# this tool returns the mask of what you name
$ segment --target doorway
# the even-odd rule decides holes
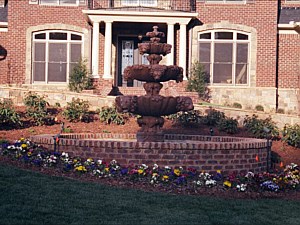
[[[135,80],[133,81],[125,81],[124,78],[124,69],[128,66],[144,64],[148,66],[149,62],[147,59],[147,54],[141,55],[139,54],[138,47],[138,43],[140,42],[137,37],[119,37],[118,42],[118,65],[117,82],[117,86],[122,87],[139,87],[143,85],[143,82]]]

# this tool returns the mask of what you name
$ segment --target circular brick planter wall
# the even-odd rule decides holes
[[[223,172],[245,172],[249,171],[258,172],[266,171],[270,163],[270,152],[268,153],[268,141],[259,139],[232,137],[212,136],[165,134],[165,142],[136,142],[136,134],[118,134],[102,133],[100,134],[62,134],[59,139],[59,144],[55,149],[61,152],[67,152],[73,156],[78,156],[86,158],[91,157],[95,159],[101,159],[108,162],[113,159],[117,160],[122,165],[126,165],[133,164],[138,165],[143,164],[152,165],[155,163],[161,166],[166,166],[177,167],[182,166],[186,168],[191,167],[209,172],[220,170]],[[53,135],[39,135],[31,137],[31,140],[50,149],[54,149],[54,140]]]

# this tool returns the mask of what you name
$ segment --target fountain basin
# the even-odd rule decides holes
[[[120,96],[116,97],[116,109],[120,112],[129,112],[137,114],[143,116],[151,116],[158,117],[172,114],[176,113],[180,111],[188,111],[193,109],[192,98],[183,96],[178,97],[166,96],[168,97],[158,95],[156,96]]]
[[[188,135],[176,134],[164,134],[165,142],[136,142],[136,134],[113,134],[109,133],[89,134],[73,133],[75,134],[62,134],[59,140],[59,146],[56,146],[60,152],[66,152],[74,156],[79,156],[85,158],[91,157],[95,159],[101,159],[108,162],[114,159],[124,166],[131,164],[139,165],[144,163],[150,166],[155,163],[161,166],[165,166],[190,168],[191,167],[200,170],[204,170],[208,172],[214,172],[220,169],[222,173],[239,172],[262,172],[267,170],[267,166],[270,165],[270,157],[268,157],[268,144],[267,140],[249,138],[214,136]],[[50,149],[54,149],[54,135],[48,134],[32,136],[31,140]]]

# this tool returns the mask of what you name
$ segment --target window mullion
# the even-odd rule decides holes
[[[46,43],[45,48],[46,46],[46,50],[45,53],[46,51],[45,66],[45,83],[48,84],[48,71],[49,55],[49,32],[46,32]]]
[[[214,57],[215,51],[214,53],[215,47],[214,36],[214,32],[212,32],[211,48],[210,63],[210,72],[211,70],[210,75],[211,73],[210,80],[210,84],[213,84],[214,72],[213,66],[214,64]]]
[[[67,55],[66,70],[66,80],[67,84],[69,82],[70,68],[70,58],[71,50],[70,52],[71,46],[70,48],[71,44],[71,33],[68,32],[67,49]]]
[[[232,67],[232,77],[233,85],[236,85],[236,80],[235,82],[236,74],[236,69],[237,53],[237,42],[235,41],[233,41],[233,53],[232,60],[233,58]]]

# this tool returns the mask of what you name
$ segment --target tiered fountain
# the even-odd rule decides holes
[[[164,121],[162,116],[172,114],[181,111],[187,111],[193,109],[192,99],[188,97],[166,97],[159,94],[162,86],[161,82],[172,80],[179,82],[183,81],[183,71],[181,67],[170,65],[172,66],[159,65],[163,55],[169,54],[172,46],[168,44],[160,43],[160,39],[165,34],[157,31],[158,27],[154,27],[154,31],[146,33],[151,42],[139,44],[139,49],[141,54],[149,54],[148,59],[151,65],[135,65],[127,67],[124,72],[125,79],[130,80],[137,80],[145,82],[144,87],[147,95],[141,96],[120,96],[116,98],[116,106],[119,112],[130,112],[141,116],[138,120],[139,127],[141,127],[137,134],[101,133],[82,133],[60,134],[57,136],[53,134],[36,135],[32,137],[33,141],[46,147],[57,149],[67,152],[75,156],[88,157],[92,157],[100,159],[110,160],[114,159],[124,165],[135,164],[139,165],[144,163],[149,164],[157,163],[159,166],[188,167],[208,171],[222,170],[222,172],[246,172],[250,170],[257,172],[266,171],[270,162],[270,151],[269,144],[267,140],[236,137],[230,137],[177,134],[164,134],[162,128]],[[60,138],[58,143],[55,137]]]
[[[183,68],[173,65],[169,66],[163,65],[159,65],[159,63],[162,59],[162,57],[171,52],[172,45],[160,43],[160,38],[164,37],[164,33],[158,31],[158,27],[154,26],[152,32],[148,32],[145,36],[150,37],[150,42],[145,43],[141,43],[138,45],[140,54],[148,54],[147,58],[151,65],[135,65],[126,67],[124,71],[124,80],[136,80],[146,82],[143,86],[147,94],[143,96],[118,96],[116,99],[116,107],[119,112],[132,112],[130,113],[141,115],[137,122],[141,128],[137,134],[137,141],[158,142],[164,141],[164,134],[162,130],[164,119],[162,116],[173,114],[180,111],[188,111],[194,108],[191,98],[183,96],[175,97],[169,96],[165,97],[160,95],[160,90],[164,86],[160,83],[165,81],[174,80],[177,82],[182,82],[183,78]]]

